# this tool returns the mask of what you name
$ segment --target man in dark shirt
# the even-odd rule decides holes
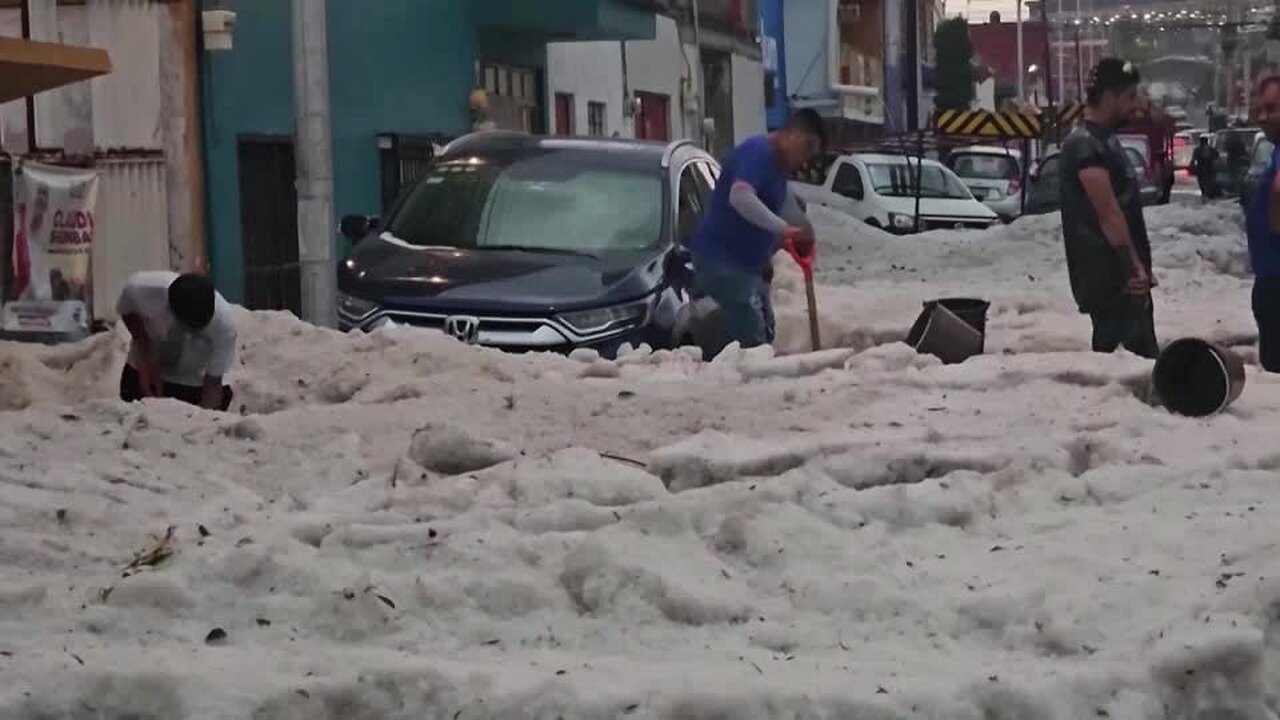
[[[1154,329],[1151,290],[1153,283],[1150,245],[1143,215],[1139,181],[1114,131],[1130,118],[1138,100],[1139,73],[1130,63],[1114,58],[1103,58],[1090,74],[1086,95],[1087,105],[1083,122],[1074,129],[1063,144],[1060,164],[1061,212],[1068,270],[1073,294],[1081,312],[1090,315],[1093,326],[1092,348],[1097,352],[1110,353],[1122,346],[1137,355],[1154,359],[1160,352]]]
[[[1273,149],[1267,168],[1262,174],[1246,208],[1246,226],[1251,266],[1256,276],[1251,301],[1259,332],[1259,363],[1266,372],[1280,373],[1280,149]],[[1262,79],[1257,92],[1254,110],[1258,124],[1272,143],[1280,147],[1280,75],[1272,75]]]

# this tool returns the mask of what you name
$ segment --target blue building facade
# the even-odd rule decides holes
[[[759,7],[760,17],[760,30],[763,42],[766,82],[766,125],[769,130],[774,130],[786,122],[790,114],[790,104],[788,96],[786,55],[787,51],[784,0],[761,0]]]
[[[327,0],[335,220],[345,214],[379,214],[413,168],[430,156],[430,139],[456,136],[472,129],[469,96],[476,87],[487,88],[498,124],[542,130],[547,40],[652,39],[656,29],[653,3],[642,0],[557,0],[553,3],[505,0]],[[215,283],[227,299],[261,309],[298,309],[297,233],[292,137],[294,129],[290,0],[221,0],[220,7],[237,13],[233,50],[200,53],[200,87],[210,265]],[[339,253],[345,249],[335,232],[334,243]],[[212,9],[213,0],[200,0],[205,9]]]

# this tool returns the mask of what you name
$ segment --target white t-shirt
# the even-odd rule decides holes
[[[167,382],[196,387],[203,385],[205,376],[223,377],[231,371],[235,357],[236,331],[230,304],[216,291],[214,314],[209,324],[200,332],[192,333],[176,320],[168,306],[168,288],[180,275],[169,271],[139,272],[130,277],[120,295],[116,309],[121,317],[131,314],[141,318],[161,366],[160,370]],[[136,368],[144,359],[136,341],[131,344],[128,361],[129,365]]]

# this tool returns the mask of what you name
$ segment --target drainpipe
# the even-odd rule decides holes
[[[293,77],[295,98],[295,138],[298,233],[303,320],[325,327],[336,327],[336,267],[333,261],[335,237],[328,53],[325,0],[292,0]]]
[[[701,54],[702,47],[700,23],[700,11],[699,0],[692,0],[695,55],[696,62],[693,66],[697,76],[691,75],[691,80],[694,84],[694,94],[697,104],[698,115],[695,127],[695,135],[705,150],[708,145],[705,129],[705,121],[707,110],[705,103],[705,80],[703,73]]]
[[[625,40],[619,42],[620,48],[621,64],[622,86],[622,114],[624,125],[627,117],[632,117],[632,137],[635,137],[635,122],[630,94],[628,76],[627,44]]]

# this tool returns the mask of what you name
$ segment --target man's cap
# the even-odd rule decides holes
[[[1141,79],[1140,73],[1132,63],[1119,58],[1109,57],[1100,60],[1094,68],[1090,71],[1087,82],[1087,88],[1090,94],[1095,94],[1111,90],[1121,89],[1138,85]]]

